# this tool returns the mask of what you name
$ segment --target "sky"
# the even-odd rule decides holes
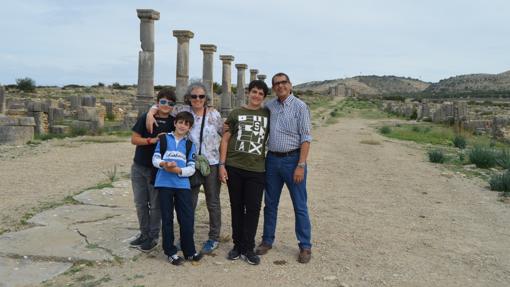
[[[214,44],[219,48],[214,57],[214,81],[221,83],[222,66],[218,55],[233,55],[236,63],[248,64],[248,69],[256,69],[269,77],[278,72],[286,72],[294,84],[365,75],[392,75],[408,77],[434,82],[457,75],[477,73],[500,73],[510,69],[510,1],[506,0],[380,0],[336,0],[211,0],[207,1],[187,0],[176,1],[84,0],[0,0],[0,84],[13,84],[17,78],[31,77],[39,85],[93,84],[104,83],[136,84],[138,75],[139,25],[136,9],[153,9],[160,12],[160,20],[155,22],[155,85],[175,85],[177,40],[172,35],[172,30],[191,30],[195,35],[190,44],[190,79],[199,79],[202,75],[202,52],[199,48],[200,44]],[[236,82],[237,72],[232,64],[232,83]]]

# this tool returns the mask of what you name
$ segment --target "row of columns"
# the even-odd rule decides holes
[[[154,94],[154,21],[159,19],[160,13],[151,9],[138,9],[137,13],[140,20],[140,38],[142,51],[139,52],[138,84],[137,107],[139,113],[145,112],[153,102]],[[245,72],[248,67],[246,64],[236,64],[237,74],[237,92],[236,96],[232,95],[231,88],[231,66],[235,56],[229,55],[219,55],[222,62],[222,90],[220,112],[225,117],[232,109],[232,104],[239,106],[245,103]],[[194,36],[193,32],[186,30],[173,30],[173,36],[177,38],[176,92],[177,102],[184,103],[184,96],[189,80],[189,42]],[[206,86],[208,95],[211,95],[211,106],[213,103],[213,54],[217,51],[217,47],[212,44],[201,44],[200,47],[203,53],[203,68],[202,81]],[[265,80],[266,76],[258,74],[258,69],[250,69],[250,81],[257,79],[261,80]]]

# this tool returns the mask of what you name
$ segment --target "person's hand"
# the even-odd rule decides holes
[[[304,174],[305,168],[301,167],[296,167],[293,178],[295,183],[297,184],[301,183],[304,179]]]
[[[153,127],[154,125],[158,126],[157,121],[156,121],[154,116],[157,111],[151,108],[147,114],[146,121],[146,127],[149,133],[152,133],[153,131]]]
[[[163,161],[162,166],[167,172],[173,172],[173,170],[176,166],[176,163],[174,162],[164,162]]]
[[[228,132],[229,132],[229,126],[225,121],[223,124],[223,133]]]
[[[219,172],[218,177],[219,175],[219,179],[222,183],[226,184],[226,182],[228,179],[228,174],[224,165],[221,165],[219,168]]]

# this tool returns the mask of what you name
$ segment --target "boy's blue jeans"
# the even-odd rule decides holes
[[[174,205],[176,210],[177,220],[179,223],[181,247],[184,255],[186,257],[194,255],[196,252],[194,240],[194,213],[192,204],[191,193],[189,189],[163,188],[158,188],[159,194],[162,223],[162,237],[164,254],[165,253],[168,257],[177,253],[177,249],[174,243],[173,216]]]
[[[266,159],[266,188],[264,198],[265,203],[264,212],[264,227],[262,240],[267,244],[272,245],[274,241],[277,217],[278,206],[284,182],[289,190],[294,209],[295,217],[295,231],[297,239],[301,248],[311,248],[311,225],[308,213],[307,202],[306,179],[307,171],[305,166],[304,180],[297,185],[294,181],[293,176],[299,160],[299,153],[295,153],[284,157],[279,157],[269,152]]]

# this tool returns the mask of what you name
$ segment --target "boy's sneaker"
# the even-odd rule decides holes
[[[147,240],[147,237],[145,235],[141,234],[139,234],[135,239],[129,242],[130,246],[134,247],[138,247],[138,246],[142,245],[143,242]]]
[[[184,259],[176,254],[170,256],[168,256],[168,261],[173,265],[177,265],[175,266],[182,265],[184,263]]]
[[[209,254],[214,250],[218,248],[219,242],[214,240],[208,239],[204,244],[202,248],[201,253],[205,254]]]
[[[260,262],[260,257],[257,255],[252,251],[248,251],[243,256],[246,261],[247,262],[252,265],[258,265]]]
[[[158,244],[157,240],[156,240],[149,238],[141,244],[139,249],[143,252],[149,252],[153,250]]]
[[[203,254],[199,253],[195,253],[194,255],[186,257],[186,260],[197,262],[201,260],[203,258]]]
[[[227,259],[231,260],[235,260],[239,259],[241,254],[238,250],[238,249],[234,247],[233,249],[228,252]]]

